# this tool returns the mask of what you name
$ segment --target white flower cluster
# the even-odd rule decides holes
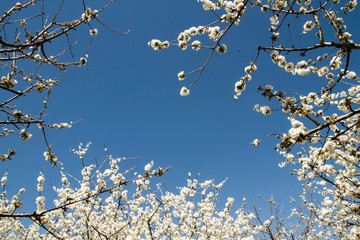
[[[18,83],[16,79],[14,79],[12,75],[13,75],[12,73],[8,73],[6,76],[2,76],[1,79],[1,80],[0,84],[5,87],[10,89],[14,88],[14,86]]]
[[[20,136],[23,141],[30,139],[32,136],[32,134],[31,134],[26,131],[26,129],[22,129],[20,133]]]
[[[84,155],[85,155],[89,148],[92,143],[90,142],[87,143],[85,147],[84,148],[82,142],[80,142],[78,148],[78,150],[72,149],[70,149],[70,151],[77,155],[77,157],[78,155],[80,159],[83,159]]]
[[[314,28],[315,24],[316,23],[312,21],[308,21],[304,24],[303,29],[303,33],[307,33],[307,32],[312,30]]]
[[[51,126],[53,128],[61,129],[66,128],[71,128],[73,124],[72,122],[68,123],[62,123],[58,124],[56,123]]]
[[[333,57],[330,62],[331,69],[334,70],[339,69],[341,64],[342,64],[341,59],[341,57],[337,55]]]
[[[51,145],[49,146],[48,147],[48,151],[44,151],[43,156],[44,156],[46,161],[49,161],[52,165],[53,167],[57,166],[57,160],[58,160],[55,154],[50,151],[52,147]]]
[[[43,191],[43,187],[45,180],[44,176],[41,171],[40,174],[38,178],[37,179],[38,182],[37,187],[37,191],[39,192]]]
[[[169,42],[167,41],[161,42],[160,40],[154,39],[148,43],[148,46],[152,47],[155,50],[162,50],[160,49],[168,48],[169,46]]]
[[[272,62],[277,64],[279,67],[284,68],[285,72],[290,72],[294,75],[299,74],[297,75],[303,76],[307,75],[311,73],[314,73],[321,77],[327,74],[326,76],[329,80],[329,85],[334,77],[333,73],[329,72],[331,68],[331,70],[339,70],[342,64],[340,55],[335,55],[330,61],[328,66],[319,67],[313,66],[316,64],[310,60],[307,61],[303,60],[299,61],[296,65],[292,62],[287,62],[284,55],[282,55],[277,51],[273,51],[270,55]],[[355,78],[354,72],[349,72],[349,78],[353,77]],[[317,58],[323,60],[321,57]],[[324,56],[327,58],[327,55]]]
[[[257,70],[257,66],[253,63],[251,62],[249,66],[245,67],[244,72],[245,70],[246,75],[242,77],[241,78],[238,82],[235,83],[235,87],[234,91],[236,92],[236,96],[235,94],[234,97],[236,100],[246,88],[246,82],[250,81],[252,78],[250,74],[251,73],[255,72]]]
[[[306,130],[303,123],[297,120],[293,119],[291,119],[292,128],[289,131],[289,135],[291,139],[294,139],[294,143],[298,142],[297,141],[297,139],[301,139],[301,140],[300,143],[304,143],[305,141],[305,139],[302,139],[300,138],[305,135],[306,131],[305,133]]]
[[[246,5],[247,1],[242,0],[224,1],[222,0],[215,3],[210,0],[198,0],[202,3],[204,10],[210,10],[214,11],[223,9],[224,13],[219,15],[219,20],[213,23],[206,26],[191,27],[187,29],[179,34],[177,39],[178,45],[182,50],[186,50],[189,47],[197,51],[202,48],[209,48],[213,51],[215,50],[220,54],[226,53],[228,49],[226,44],[220,44],[220,40],[225,32],[226,31],[215,25],[220,22],[225,22],[232,25],[233,24],[238,25],[240,21],[240,18],[244,13],[246,9]],[[155,50],[160,50],[166,48],[170,45],[168,41],[162,42],[156,39],[154,39],[147,44]],[[217,43],[212,47],[206,46],[202,44],[199,40],[194,40],[190,43],[191,39],[197,35],[206,35],[206,33],[209,40]],[[180,91],[180,96],[187,96],[190,90],[186,87],[182,87]],[[181,80],[185,79],[185,75],[183,71],[178,74],[178,79]],[[200,70],[197,70],[190,73],[198,72]],[[201,68],[205,68],[206,65]],[[240,83],[236,84],[239,85]]]
[[[271,110],[269,106],[259,106],[259,104],[257,104],[254,106],[254,110],[258,112],[260,112],[264,115],[268,115],[271,114]],[[257,145],[259,144],[252,144],[256,146]],[[256,141],[257,142],[252,142],[254,143],[258,142]]]
[[[314,220],[318,225],[330,228],[325,231],[318,231],[317,237],[340,235],[344,239],[357,239],[360,233],[360,228],[356,225],[349,225],[350,222],[356,222],[360,220],[358,213],[359,206],[357,200],[360,192],[358,160],[358,148],[360,141],[360,130],[356,123],[359,121],[359,116],[352,107],[360,103],[360,85],[349,86],[347,91],[341,90],[337,93],[324,91],[321,95],[311,92],[306,96],[301,96],[298,105],[295,99],[287,98],[283,99],[283,109],[286,113],[306,119],[310,115],[311,123],[317,123],[313,129],[305,129],[304,122],[290,118],[292,127],[287,133],[281,136],[282,141],[278,146],[287,161],[280,164],[281,168],[288,163],[298,166],[294,171],[300,181],[305,180],[303,201],[310,211],[317,216]],[[288,152],[298,144],[310,143],[310,147],[302,152],[297,152],[296,157]],[[315,206],[313,201],[308,200],[315,196],[320,200],[321,206]],[[356,79],[356,72],[349,72],[347,78],[352,80]],[[330,109],[331,114],[324,115]],[[334,57],[332,62],[336,62],[336,57]]]
[[[92,17],[97,17],[98,11],[96,10],[93,11],[89,8],[88,7],[82,15],[81,18],[83,21],[88,22],[90,21]]]
[[[218,10],[222,8],[224,8],[225,12],[220,18],[220,19],[229,23],[235,22],[237,25],[239,22],[239,17],[243,15],[246,9],[246,1],[242,0],[224,1],[225,0],[218,1],[215,3],[209,0],[199,0],[204,3],[203,4],[203,9],[206,10]]]
[[[203,47],[200,41],[198,40],[193,41],[191,44],[188,44],[192,37],[198,35],[202,35],[206,33],[208,34],[208,38],[211,40],[216,42],[220,37],[222,35],[222,31],[221,31],[219,26],[210,27],[212,26],[205,27],[203,26],[199,26],[197,27],[192,27],[180,33],[177,39],[178,43],[178,45],[182,50],[186,50],[188,46],[189,47],[196,51]],[[156,50],[153,45],[154,44],[150,44],[148,45],[152,47]],[[157,40],[153,40],[151,41],[155,41]]]
[[[342,9],[346,9],[346,8],[350,10],[348,11],[353,11],[357,5],[357,0],[351,0],[347,3],[346,3],[345,7]]]
[[[1,179],[1,184],[2,188],[4,188],[6,183],[7,183],[7,179],[8,181],[7,177],[7,173],[6,171],[4,175]]]
[[[245,209],[247,199],[243,198],[241,208],[235,211],[233,209],[235,198],[228,197],[223,207],[218,206],[219,192],[225,181],[215,185],[212,179],[201,182],[196,179],[188,178],[186,186],[179,188],[179,192],[175,193],[165,191],[161,183],[154,186],[150,183],[150,178],[155,175],[162,174],[163,169],[152,170],[153,162],[145,165],[143,174],[134,173],[132,180],[126,180],[125,175],[131,172],[120,173],[119,160],[109,156],[109,166],[97,167],[93,165],[87,166],[82,170],[82,178],[76,187],[72,186],[65,174],[61,171],[61,187],[53,186],[53,190],[57,193],[57,197],[53,200],[54,206],[46,208],[44,196],[39,196],[35,199],[37,210],[29,215],[33,223],[29,223],[26,218],[1,217],[0,235],[17,239],[21,239],[30,234],[33,238],[44,239],[80,239],[84,238],[95,239],[220,239],[256,239],[265,234],[272,228],[274,217],[261,220],[258,215]],[[20,195],[24,193],[25,189],[21,189],[18,194],[7,200],[6,192],[1,195],[0,202],[0,214],[11,216],[21,208]],[[295,234],[293,229],[283,227],[280,237],[285,237]],[[41,172],[38,181],[38,191],[42,191],[45,178]],[[131,183],[135,187],[131,191],[127,185]]]
[[[186,96],[189,95],[190,91],[191,90],[185,87],[182,87],[180,91],[180,95],[182,96]],[[182,71],[178,73],[178,77],[179,81],[181,81],[185,79],[186,75],[184,72],[185,71]]]

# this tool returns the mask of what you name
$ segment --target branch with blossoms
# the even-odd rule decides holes
[[[210,10],[214,13],[218,20],[206,26],[193,27],[179,34],[178,40],[168,41],[152,40],[148,45],[157,50],[167,48],[171,45],[176,45],[185,50],[189,47],[196,51],[202,48],[207,48],[211,50],[208,57],[203,65],[195,70],[187,73],[181,71],[178,75],[179,80],[184,80],[187,74],[198,73],[194,81],[187,87],[183,87],[180,92],[183,97],[190,93],[190,87],[194,85],[198,80],[211,59],[216,48],[220,54],[226,53],[227,49],[226,45],[221,45],[220,42],[232,26],[239,24],[240,19],[246,11],[247,7],[259,7],[265,13],[268,11],[274,12],[271,18],[271,26],[269,30],[272,34],[270,39],[273,44],[277,42],[278,46],[265,47],[261,46],[258,47],[258,53],[254,61],[249,64],[254,67],[260,50],[266,50],[290,52],[299,51],[303,54],[308,51],[314,50],[320,48],[333,47],[345,50],[349,52],[354,49],[359,49],[360,45],[347,40],[351,37],[348,32],[342,33],[342,22],[338,20],[334,21],[333,11],[329,11],[325,8],[329,5],[329,1],[314,9],[309,2],[303,5],[296,1],[291,1],[289,7],[287,2],[277,1],[269,1],[273,4],[272,8],[259,1],[254,2],[250,1],[218,1],[216,4],[209,0],[202,0],[204,10]],[[284,48],[279,41],[279,31],[286,18],[291,15],[314,15],[314,21],[307,21],[304,25],[304,33],[310,32],[316,24],[318,28],[317,36],[320,38],[320,43],[312,46],[299,48]],[[322,27],[318,16],[321,12],[325,12],[324,18],[329,18],[337,33],[340,42],[325,42]],[[187,44],[193,36],[206,34],[207,32],[209,39],[216,42],[212,47],[202,45],[200,41],[196,40],[191,44]],[[236,99],[245,89],[246,82],[252,79],[248,72],[245,68],[247,75],[235,84]],[[351,0],[342,10],[345,12],[355,10],[356,2]],[[211,27],[221,22],[225,22],[229,24],[221,31],[219,26]],[[287,66],[287,71],[293,71],[295,66],[291,64]],[[293,9],[296,2],[301,7],[297,10]],[[226,12],[222,15],[215,12],[223,9]],[[298,74],[303,75],[308,73],[301,70]],[[282,13],[284,16],[280,23],[279,19]],[[330,10],[333,6],[332,4],[329,8]],[[173,43],[177,41],[177,44]]]
[[[228,8],[227,10],[228,14],[220,16],[213,10],[219,9],[221,5],[219,1],[218,4],[211,3],[210,1],[206,1],[203,6],[205,10],[211,10],[215,15],[218,19],[212,23],[204,26],[193,27],[184,31],[180,33],[177,39],[170,42],[168,41],[161,42],[160,40],[155,39],[147,44],[155,50],[159,50],[167,48],[171,45],[175,45],[179,46],[182,50],[186,50],[189,47],[197,51],[202,48],[210,49],[210,52],[204,64],[200,67],[190,72],[186,73],[182,70],[178,75],[178,79],[181,81],[185,79],[187,75],[197,73],[195,80],[187,87],[183,87],[180,91],[180,96],[186,96],[190,93],[190,89],[200,78],[203,72],[207,66],[212,57],[215,50],[220,54],[223,54],[227,52],[227,46],[224,44],[220,44],[222,39],[231,28],[234,25],[238,25],[241,17],[244,13],[246,9],[246,6],[249,1],[245,0],[243,4],[238,4],[235,9]],[[208,33],[208,38],[214,42],[213,46],[206,46],[202,45],[200,41],[196,40],[189,44],[188,43],[191,39],[192,36],[201,35]],[[212,26],[221,22],[225,22],[229,24],[221,31],[219,26]],[[176,41],[178,42],[177,44],[173,43]]]
[[[47,214],[57,210],[62,210],[66,211],[67,209],[71,208],[71,205],[75,204],[80,202],[87,201],[91,198],[97,197],[102,194],[111,192],[118,188],[121,189],[123,188],[120,186],[125,186],[136,181],[141,179],[145,180],[154,176],[160,177],[172,167],[164,169],[160,167],[157,170],[152,172],[153,173],[146,172],[141,176],[127,180],[124,180],[118,183],[118,185],[109,187],[103,189],[102,186],[95,188],[99,189],[89,194],[89,195],[84,197],[77,200],[71,200],[71,198],[65,203],[57,207],[52,208],[47,210],[40,211],[36,211],[31,213],[14,213],[18,208],[15,207],[14,212],[6,214],[7,213],[0,213],[0,217],[9,218],[27,218],[36,219],[36,220],[40,219]],[[16,206],[20,206],[23,204],[19,201]],[[125,160],[127,159],[122,159]]]
[[[64,0],[59,1],[57,8],[49,9],[44,1],[36,0],[30,0],[23,3],[17,2],[0,16],[0,69],[2,73],[0,84],[0,90],[2,94],[0,101],[0,125],[1,131],[0,136],[4,137],[10,134],[17,134],[24,141],[34,138],[32,132],[36,130],[32,126],[38,125],[41,135],[46,145],[45,158],[55,167],[57,159],[52,149],[46,138],[46,129],[53,128],[61,129],[71,127],[74,123],[61,123],[47,124],[44,119],[47,111],[47,105],[53,87],[59,84],[59,79],[46,79],[38,72],[42,65],[51,65],[62,71],[70,67],[84,68],[88,57],[87,53],[94,37],[98,32],[91,22],[92,19],[114,32],[118,34],[125,34],[111,28],[101,21],[100,14],[115,1],[110,0],[98,10],[90,10],[87,1],[82,0],[83,9],[79,8],[79,15],[77,19],[71,21],[65,20],[60,20],[64,11]],[[89,43],[82,56],[75,56],[73,49],[79,47],[79,40],[72,40],[75,30],[81,26],[89,28]],[[38,113],[24,109],[22,105],[16,105],[16,102],[24,98],[28,99],[33,96],[44,94],[43,107]],[[11,160],[16,150],[12,149],[10,154],[1,154],[1,160]],[[67,43],[64,48],[61,43]],[[34,68],[33,72],[28,70]]]

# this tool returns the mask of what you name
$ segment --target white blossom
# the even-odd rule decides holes
[[[264,106],[260,107],[260,112],[265,115],[267,115],[271,114],[271,109],[267,106]]]
[[[182,87],[180,91],[180,95],[182,96],[186,96],[189,95],[190,91],[190,90],[185,87]]]
[[[98,34],[98,30],[96,29],[91,29],[90,31],[90,35],[97,35]]]
[[[224,44],[220,45],[222,46],[217,47],[217,49],[216,49],[219,54],[223,54],[227,52],[227,46]]]
[[[178,73],[178,79],[181,81],[185,79],[186,75],[184,72],[185,71],[182,71]]]
[[[30,139],[32,136],[33,135],[29,133],[24,129],[22,129],[20,133],[20,136],[23,141]]]
[[[303,32],[305,33],[312,30],[314,27],[315,26],[315,22],[311,21],[307,21],[304,25],[303,28]]]

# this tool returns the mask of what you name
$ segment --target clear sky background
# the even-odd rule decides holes
[[[191,88],[190,96],[184,97],[179,96],[180,87],[190,85],[195,76],[190,76],[180,83],[176,74],[181,71],[190,72],[203,64],[209,52],[205,49],[195,52],[190,49],[183,51],[175,47],[156,52],[146,44],[153,39],[168,40],[176,39],[179,33],[193,26],[205,25],[217,19],[212,13],[203,10],[201,4],[194,0],[174,0],[130,1],[118,0],[100,15],[102,21],[118,31],[125,32],[130,28],[130,34],[121,37],[92,21],[92,26],[100,31],[93,40],[85,70],[72,68],[60,73],[54,68],[44,67],[44,74],[50,78],[59,77],[60,85],[54,88],[48,108],[47,122],[66,122],[83,120],[69,129],[48,131],[48,138],[58,156],[64,164],[65,170],[75,176],[80,176],[81,162],[68,149],[78,147],[79,137],[83,143],[92,142],[87,158],[88,163],[93,163],[93,159],[104,157],[104,145],[114,157],[142,157],[121,163],[123,170],[136,166],[141,173],[144,165],[153,160],[156,166],[173,167],[164,177],[152,181],[164,182],[173,190],[186,184],[187,173],[200,173],[200,180],[214,179],[218,182],[229,178],[222,191],[223,198],[230,196],[240,199],[244,196],[257,202],[257,193],[267,197],[273,196],[283,202],[288,202],[288,195],[295,195],[300,189],[300,184],[295,176],[290,176],[288,168],[281,169],[276,165],[284,159],[273,150],[277,142],[275,138],[269,138],[256,148],[249,144],[256,138],[261,138],[270,133],[286,132],[291,125],[280,111],[266,117],[252,110],[255,104],[270,105],[256,90],[257,86],[271,84],[280,90],[306,91],[309,87],[318,87],[313,78],[294,77],[272,64],[269,56],[262,54],[257,64],[258,70],[237,102],[233,99],[235,82],[244,74],[243,68],[256,57],[256,45],[270,45],[269,34],[269,15],[262,16],[259,11],[247,11],[239,26],[232,29],[223,41],[228,47],[228,53],[223,55],[215,54],[197,84]],[[24,185],[29,192],[36,190],[36,179],[40,170],[44,170],[45,178],[54,185],[58,185],[60,178],[44,159],[42,153],[46,149],[43,142],[35,139],[22,143],[18,137],[3,138],[2,152],[7,151],[9,144],[19,144],[17,155],[8,165],[10,190],[15,191]],[[79,47],[75,52],[80,57],[90,38],[88,27],[78,29],[70,39],[74,41],[80,39]],[[81,1],[66,1],[62,17],[72,19],[82,14]],[[18,102],[32,108],[42,106],[38,98],[31,101]],[[94,10],[106,1],[88,0],[88,4]],[[55,9],[57,1],[45,0],[46,7]],[[309,36],[295,37],[298,44],[304,43]],[[292,29],[299,32],[306,19]]]

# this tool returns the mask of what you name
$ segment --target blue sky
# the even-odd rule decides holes
[[[194,0],[117,1],[100,15],[102,21],[120,32],[131,31],[127,36],[119,36],[91,21],[100,32],[94,39],[88,55],[87,69],[69,69],[65,72],[59,72],[53,68],[45,67],[44,72],[47,76],[60,78],[60,85],[54,89],[50,99],[47,121],[52,122],[65,122],[83,120],[70,129],[48,131],[48,139],[69,173],[80,176],[81,163],[68,149],[77,147],[80,138],[83,143],[92,142],[88,157],[88,162],[105,155],[104,145],[114,157],[142,157],[122,163],[123,169],[135,166],[142,172],[144,164],[154,160],[155,166],[174,167],[160,181],[172,188],[186,184],[187,172],[200,173],[200,179],[214,179],[219,182],[229,178],[222,191],[224,197],[231,196],[240,199],[244,196],[257,202],[257,193],[268,197],[272,194],[283,202],[287,202],[288,195],[296,195],[300,186],[295,176],[290,176],[289,169],[281,169],[276,165],[284,159],[274,151],[276,140],[270,137],[257,148],[249,144],[256,138],[261,138],[270,133],[277,133],[288,130],[290,124],[284,115],[278,112],[266,117],[252,110],[255,104],[269,104],[255,91],[258,85],[272,84],[280,90],[294,89],[302,92],[308,87],[318,87],[312,79],[297,77],[284,73],[271,63],[270,58],[263,54],[257,64],[259,69],[237,102],[233,98],[235,82],[244,74],[243,69],[256,56],[256,45],[267,43],[269,19],[251,10],[241,21],[240,26],[233,28],[222,42],[228,45],[228,53],[221,55],[215,54],[198,83],[192,87],[190,95],[184,98],[179,95],[180,87],[190,85],[195,76],[191,76],[180,83],[176,74],[182,70],[188,72],[202,66],[209,51],[201,50],[197,52],[190,50],[182,51],[175,47],[161,51],[155,51],[146,45],[151,39],[170,40],[176,39],[179,33],[192,26],[205,25],[216,19],[211,13],[203,11],[201,4]],[[42,153],[45,149],[43,142],[35,139],[22,143],[20,139],[10,138],[2,148],[7,144],[19,144],[17,156],[8,165],[10,188],[16,189],[25,185],[30,192],[36,188],[36,178],[40,169],[44,171],[46,180],[54,184],[59,184],[59,178],[52,176],[54,172],[43,159]],[[89,29],[84,27],[77,30],[71,40],[81,39],[77,53],[88,46]],[[73,1],[66,1],[63,18],[81,15],[81,4],[76,5]],[[23,102],[30,108],[39,106],[39,102]],[[48,7],[56,6],[56,1],[45,1]],[[96,1],[87,1],[91,8],[96,9]],[[301,30],[304,20],[296,29]]]

